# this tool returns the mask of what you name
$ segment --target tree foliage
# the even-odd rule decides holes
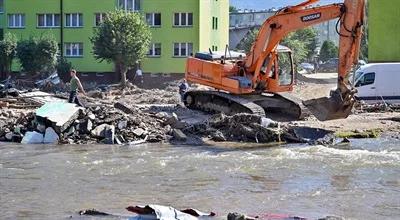
[[[313,59],[316,54],[316,52],[318,45],[318,32],[315,28],[311,27],[308,27],[294,32],[294,34],[293,38],[297,39],[303,42],[304,42],[306,50],[307,56],[307,60],[309,61]]]
[[[16,55],[17,49],[17,40],[16,36],[9,33],[7,33],[4,37],[4,39],[0,41],[0,66],[1,78],[5,78],[11,72],[11,68],[12,62]]]
[[[327,40],[328,41],[324,41],[321,47],[320,54],[320,60],[324,62],[325,62],[330,59],[338,57],[338,48],[333,41]]]
[[[97,60],[111,62],[115,64],[121,75],[121,85],[126,86],[126,74],[129,68],[133,68],[137,62],[141,61],[146,55],[148,51],[151,39],[151,33],[148,25],[139,13],[127,13],[124,11],[119,10],[107,14],[106,18],[100,26],[100,27],[94,30],[94,34],[91,39],[93,46],[94,55]]]
[[[55,70],[55,66],[57,62],[58,46],[57,42],[53,36],[44,35],[40,37],[32,37],[26,40],[22,40],[18,42],[17,51],[17,56],[20,62],[22,69],[27,72],[34,74],[41,73],[47,73],[51,72]]]
[[[230,14],[231,13],[235,13],[239,11],[238,10],[235,6],[230,6],[229,9]]]
[[[316,53],[316,49],[318,45],[317,32],[315,28],[309,27],[293,32],[289,33],[281,42],[281,44],[288,47],[293,51],[294,57],[294,62],[298,64],[307,61],[311,61],[315,55]]]
[[[361,41],[360,60],[361,59],[367,61],[368,61],[368,52],[369,54],[368,47],[368,26],[364,26],[364,31]]]
[[[259,31],[259,29],[255,28],[251,30],[250,30],[240,42],[239,44],[238,44],[236,49],[245,51],[246,53],[250,52],[251,48],[255,41],[258,35]]]
[[[65,58],[63,57],[59,57],[57,61],[56,69],[57,69],[58,76],[65,82],[67,82],[70,78],[70,72],[73,68],[72,64]]]
[[[288,47],[293,51],[295,63],[300,63],[306,60],[311,60],[315,56],[317,45],[318,47],[317,31],[313,28],[304,28],[306,29],[299,30],[291,33],[286,36],[280,43],[281,44]],[[236,48],[240,50],[244,50],[247,54],[249,52],[258,35],[259,31],[258,29],[250,30]]]

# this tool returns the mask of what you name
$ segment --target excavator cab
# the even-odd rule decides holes
[[[294,86],[295,78],[295,70],[293,62],[293,54],[291,50],[287,47],[280,45],[277,48],[276,52],[273,52],[273,55],[266,58],[265,63],[265,69],[269,69],[268,73],[266,77],[267,85],[267,92],[275,92],[273,93],[292,91]],[[272,56],[272,62],[270,60]]]

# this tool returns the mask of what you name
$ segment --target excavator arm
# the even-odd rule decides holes
[[[347,79],[353,65],[358,63],[364,16],[365,0],[347,0],[343,3],[316,7],[307,7],[319,0],[310,0],[296,6],[284,8],[275,15],[266,20],[260,29],[259,34],[254,44],[245,61],[246,71],[252,73],[253,79],[253,85],[257,85],[261,81],[267,81],[266,76],[260,73],[262,66],[265,65],[265,61],[276,49],[279,43],[288,33],[334,19],[339,19],[340,29],[338,32],[340,36],[338,78],[338,89],[331,93],[331,97],[326,97],[319,99],[309,100],[304,103],[319,120],[329,120],[347,117],[350,113],[354,103],[354,94]],[[273,58],[268,61],[273,62]],[[266,66],[271,67],[271,63]]]

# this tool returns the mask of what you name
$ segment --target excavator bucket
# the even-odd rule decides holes
[[[344,97],[339,90],[334,90],[336,91],[331,91],[330,97],[326,97],[304,101],[302,102],[318,120],[323,121],[342,119],[347,118],[350,114],[355,103],[354,94],[347,93]]]

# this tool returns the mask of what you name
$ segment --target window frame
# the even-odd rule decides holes
[[[7,24],[8,28],[13,29],[24,29],[26,24],[25,15],[24,13],[15,13],[11,14],[8,14],[7,17]],[[19,18],[19,24],[20,25],[16,26],[16,16],[20,17]],[[10,24],[10,17],[12,17],[12,21],[13,25],[11,27]]]
[[[135,12],[140,11],[140,0],[117,0],[117,6],[118,8],[127,12],[129,11],[130,12]],[[127,7],[129,2],[133,3],[132,4],[132,10]],[[121,1],[123,1],[122,8],[121,5]]]
[[[36,17],[37,17],[37,28],[59,28],[61,25],[61,15],[56,13],[38,13]],[[39,23],[39,16],[43,16],[44,21],[43,19],[44,26],[40,26]],[[47,25],[47,16],[50,15],[51,15],[51,21],[52,25],[50,26]],[[59,17],[59,22],[58,20],[59,26],[55,25],[56,23],[56,15],[60,16]]]
[[[107,13],[103,12],[96,12],[98,13],[94,13],[94,27],[100,27],[101,23],[103,22],[107,15]],[[100,15],[100,19],[99,24],[97,24],[97,15]]]
[[[84,23],[83,13],[79,13],[80,12],[76,13],[65,13],[65,19],[64,26],[67,28],[82,28],[84,27]],[[73,25],[74,22],[73,17],[76,17],[76,22],[77,26]],[[70,24],[71,25],[67,25],[68,19]],[[70,16],[69,19],[66,17]]]
[[[84,53],[84,46],[82,42],[68,42],[64,43],[64,56],[70,58],[82,58]],[[78,49],[74,49],[73,47],[74,45],[78,45]],[[77,52],[77,54],[74,54],[74,50],[78,51]],[[70,54],[67,54],[68,49],[70,52]],[[80,51],[82,51],[82,54],[80,54]]]
[[[162,26],[162,17],[160,12],[150,12],[145,14],[146,22],[150,27],[154,27],[157,28]],[[155,18],[157,13],[158,14],[160,15],[160,24],[158,25],[154,24],[157,22],[155,22],[156,20]],[[151,17],[151,22],[150,25],[148,21],[147,20],[147,16],[150,15]]]
[[[174,12],[173,17],[173,27],[193,27],[194,20],[193,17],[193,12]],[[185,25],[182,24],[182,15],[185,15]],[[178,24],[176,24],[176,15],[178,15]],[[189,18],[190,14],[191,16],[191,24],[189,24],[190,19]]]
[[[151,46],[150,50],[149,48],[149,52],[151,51],[151,53],[149,53],[148,52],[147,56],[150,57],[156,58],[161,57],[162,53],[162,45],[161,43],[151,43],[150,47]],[[156,55],[156,46],[157,44],[161,47],[158,48],[160,48],[160,52],[159,56],[157,53]]]
[[[174,42],[173,45],[173,57],[176,58],[184,58],[189,57],[192,52],[193,54],[193,43],[189,42],[184,42],[180,43],[178,42]],[[175,47],[177,43],[178,45],[178,55],[176,55],[175,51]],[[183,56],[182,53],[182,49],[183,49],[185,49],[185,53]],[[191,52],[189,49],[191,44]],[[183,48],[182,47],[182,45],[185,45],[185,47]]]

